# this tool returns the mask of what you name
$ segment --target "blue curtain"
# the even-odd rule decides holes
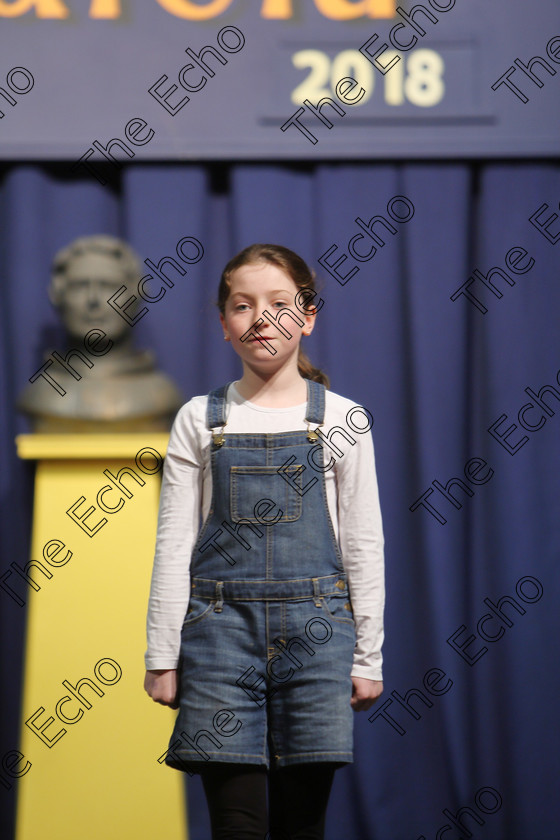
[[[13,409],[16,396],[40,365],[43,347],[64,348],[64,339],[47,296],[49,266],[55,251],[78,236],[107,232],[126,239],[145,260],[174,256],[177,241],[193,235],[204,245],[204,258],[189,269],[133,329],[137,345],[155,349],[160,366],[181,386],[186,400],[238,375],[237,359],[222,339],[214,303],[220,271],[231,255],[252,242],[279,242],[301,254],[318,271],[324,305],[307,349],[313,361],[330,373],[332,388],[371,411],[386,540],[387,588],[384,696],[370,712],[356,715],[356,764],[337,773],[328,815],[327,840],[429,840],[433,837],[503,840],[556,840],[558,833],[558,610],[560,430],[560,307],[558,219],[544,233],[528,220],[545,203],[537,224],[558,210],[560,167],[557,163],[485,163],[128,165],[104,187],[92,179],[71,177],[68,166],[15,165],[3,168],[0,184],[1,350],[1,575],[13,560],[28,560],[33,468],[17,461],[13,436],[27,427]],[[17,747],[25,612],[1,590],[2,754]],[[207,818],[198,779],[189,782],[192,840],[208,838]],[[367,262],[348,254],[349,241],[375,216],[383,216],[390,227],[372,223],[383,245],[366,235],[349,246],[362,256],[377,247]],[[14,792],[1,787],[4,837],[12,833]],[[337,280],[325,265],[345,254],[339,276],[359,268],[347,281]],[[405,196],[415,211],[410,221],[395,220],[407,207],[394,196]]]

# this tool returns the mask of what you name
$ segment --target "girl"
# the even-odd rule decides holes
[[[149,609],[145,689],[154,701],[180,709],[165,760],[170,766],[201,774],[210,813],[213,840],[262,840],[269,828],[271,840],[320,840],[324,835],[325,812],[335,769],[352,761],[352,711],[368,710],[381,693],[381,647],[383,636],[383,540],[372,441],[364,409],[326,390],[327,377],[312,365],[300,347],[301,336],[312,333],[318,307],[309,302],[315,297],[313,276],[301,257],[279,245],[252,245],[228,262],[221,278],[218,303],[224,336],[242,360],[242,378],[203,397],[194,397],[179,411],[172,430],[165,463]]]

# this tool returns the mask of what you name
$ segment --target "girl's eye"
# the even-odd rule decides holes
[[[279,308],[284,308],[288,306],[288,305],[286,302],[282,301],[275,301],[273,305],[278,307]]]
[[[244,310],[248,308],[248,305],[246,304],[239,304],[235,306],[235,310],[238,311],[246,311]]]

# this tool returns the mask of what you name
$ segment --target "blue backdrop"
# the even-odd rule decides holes
[[[55,251],[77,236],[105,232],[125,238],[146,260],[174,256],[177,241],[191,235],[203,242],[205,255],[133,328],[138,345],[154,347],[161,365],[191,398],[239,374],[238,361],[222,338],[214,302],[220,270],[230,256],[253,241],[279,242],[299,252],[318,271],[325,303],[307,350],[331,376],[331,388],[371,410],[386,540],[387,592],[384,695],[371,712],[356,715],[356,764],[338,772],[328,815],[327,840],[417,840],[475,838],[479,840],[555,840],[558,836],[558,633],[560,353],[559,312],[560,220],[553,217],[560,190],[559,162],[511,163],[128,165],[120,175],[108,170],[109,185],[69,176],[67,166],[23,164],[5,167],[0,180],[1,358],[1,571],[28,558],[32,472],[15,458],[14,435],[26,427],[14,410],[15,397],[39,366],[44,345],[62,350],[63,338],[47,296],[49,266]],[[24,612],[0,589],[2,625],[1,672],[3,714],[0,753],[17,748]],[[349,240],[375,215],[384,216],[397,232],[375,227],[386,242],[364,263],[347,252]],[[198,780],[191,781],[192,840],[208,837],[205,809]],[[14,792],[1,787],[4,836],[10,837]],[[360,269],[342,285],[324,266],[347,254],[338,274]],[[403,216],[406,205],[389,201],[400,194],[415,208],[410,221],[392,221],[388,211]],[[371,248],[369,236],[350,247],[364,256]]]
[[[527,3],[509,0],[424,0],[237,0],[0,0],[0,21],[3,37],[0,65],[0,154],[10,159],[66,160],[91,165],[110,156],[116,161],[228,159],[354,159],[525,156],[547,156],[559,154],[560,112],[550,101],[557,100],[560,82],[560,7],[556,0]],[[302,133],[300,122],[314,139]]]

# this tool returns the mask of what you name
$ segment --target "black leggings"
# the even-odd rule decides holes
[[[221,764],[207,765],[200,772],[208,804],[212,829],[212,840],[320,840],[324,837],[325,815],[336,765],[325,763],[299,764],[267,771],[265,767],[243,764]],[[268,791],[268,817],[267,812],[267,787]]]

